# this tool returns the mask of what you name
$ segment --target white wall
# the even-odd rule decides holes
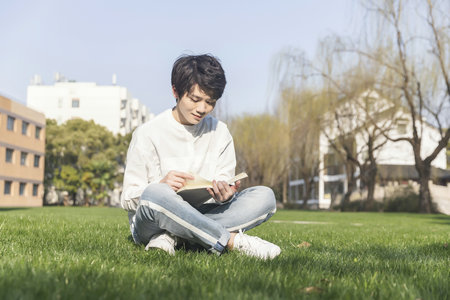
[[[377,154],[377,164],[415,165],[414,155],[411,144],[406,141],[402,141],[396,142],[388,141]],[[440,137],[438,130],[425,123],[424,124],[424,131],[422,135],[421,157],[424,159],[434,151],[438,144]],[[439,168],[446,169],[446,152],[445,147],[432,162],[431,165]],[[392,138],[403,137],[412,137],[411,123],[406,126],[407,131],[406,134],[398,134],[397,129],[393,129],[391,135]],[[417,128],[421,127],[418,123]]]
[[[81,118],[87,120],[92,120],[96,123],[106,127],[115,134],[119,133],[125,134],[131,131],[137,126],[143,123],[141,117],[132,123],[132,105],[136,106],[140,110],[143,106],[138,99],[132,98],[127,88],[118,86],[98,86],[94,83],[72,82],[57,82],[53,85],[29,85],[27,91],[27,106],[44,113],[46,117],[54,119],[60,124],[70,119],[77,118]],[[72,99],[79,99],[79,107],[72,107]],[[126,107],[121,110],[121,103],[123,99],[127,101]],[[120,127],[123,122],[125,127]]]

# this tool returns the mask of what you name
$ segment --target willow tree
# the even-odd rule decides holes
[[[246,115],[237,117],[229,121],[230,130],[233,136],[236,152],[237,162],[237,169],[246,171],[250,178],[243,181],[243,185],[265,185],[278,190],[280,186],[286,187],[287,177],[287,167],[288,139],[286,126],[275,117],[268,114],[260,114],[256,115]],[[283,203],[286,201],[286,191],[283,187],[282,192]]]
[[[307,200],[313,198],[314,182],[317,175],[318,177],[320,160],[319,155],[319,140],[321,129],[321,117],[324,112],[324,99],[318,97],[315,91],[293,86],[290,86],[282,91],[277,109],[277,114],[280,121],[284,123],[287,129],[288,145],[288,161],[289,173],[297,179],[302,179],[304,183],[303,204],[303,208],[307,208]]]

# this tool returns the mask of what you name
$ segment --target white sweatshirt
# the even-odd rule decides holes
[[[209,115],[196,125],[187,126],[181,124],[174,119],[170,108],[150,121],[140,126],[134,131],[127,155],[126,167],[124,176],[123,191],[121,197],[121,206],[132,214],[136,211],[141,194],[149,183],[158,183],[171,170],[197,174],[209,180],[227,180],[235,175],[235,169],[236,163],[234,146],[232,137],[226,125]]]

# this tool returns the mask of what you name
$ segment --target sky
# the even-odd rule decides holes
[[[274,63],[281,52],[287,49],[298,49],[313,57],[319,40],[331,34],[350,36],[359,25],[355,20],[356,2],[351,0],[255,0],[203,1],[198,0],[184,1],[179,0],[163,1],[113,1],[17,0],[0,2],[0,93],[22,103],[26,104],[26,89],[35,73],[41,76],[45,84],[53,84],[56,71],[62,73],[66,78],[80,82],[95,82],[100,85],[111,85],[113,73],[117,75],[117,84],[128,88],[133,97],[137,98],[156,114],[174,105],[170,84],[171,69],[176,58],[183,54],[198,54],[209,53],[219,58],[225,71],[228,83],[220,103],[222,110],[230,115],[267,112],[271,110],[277,97],[277,89],[274,83]]]

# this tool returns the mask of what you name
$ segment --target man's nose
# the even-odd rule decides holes
[[[207,109],[207,105],[206,102],[202,101],[200,102],[199,102],[196,108],[197,112],[203,114],[205,113]]]

